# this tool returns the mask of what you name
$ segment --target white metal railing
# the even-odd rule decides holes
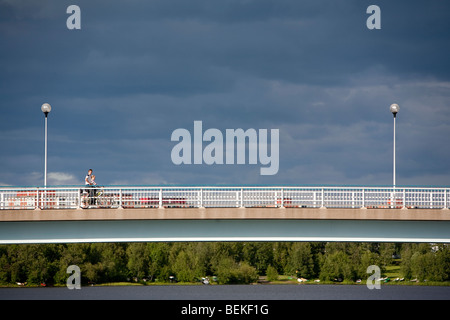
[[[303,187],[253,187],[247,186],[239,187],[201,186],[189,187],[120,186],[90,187],[56,187],[0,187],[0,209],[66,209],[89,208],[157,208],[184,207],[188,208],[211,207],[266,207],[307,208],[407,208],[448,209],[450,205],[450,188],[412,187]]]

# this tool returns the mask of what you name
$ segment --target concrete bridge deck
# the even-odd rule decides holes
[[[116,220],[236,220],[244,219],[251,220],[257,219],[278,220],[288,219],[293,220],[374,220],[397,221],[450,221],[450,210],[446,209],[370,209],[336,208],[325,209],[321,208],[167,208],[163,209],[155,208],[125,209],[108,209],[97,208],[93,209],[60,209],[38,210],[0,210],[0,221],[63,221]]]
[[[184,241],[307,241],[382,242],[411,242],[450,243],[450,210],[434,209],[403,210],[399,209],[357,209],[273,208],[179,208],[161,209],[89,209],[53,210],[1,210],[0,215],[0,243],[5,244],[38,243],[120,242],[161,242]]]

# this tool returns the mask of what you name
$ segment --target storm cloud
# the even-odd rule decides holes
[[[0,1],[0,99],[1,185],[39,185],[43,183],[44,150],[43,117],[40,107],[44,102],[50,102],[48,166],[50,183],[59,184],[82,184],[86,170],[93,167],[99,184],[286,184],[290,185],[319,184],[391,185],[392,180],[392,144],[393,118],[389,110],[390,103],[398,103],[401,109],[397,117],[397,185],[448,185],[450,180],[450,123],[450,21],[447,16],[450,4],[444,1],[300,1],[246,0],[212,1],[203,0],[133,1]],[[280,129],[279,172],[273,176],[260,176],[258,165],[174,165],[170,156],[175,143],[170,140],[171,133],[178,128],[192,129],[196,120],[202,121],[205,128],[232,129]],[[374,3],[381,8],[381,30],[368,30],[366,8]],[[66,9],[73,3],[81,8],[81,30],[68,30]]]

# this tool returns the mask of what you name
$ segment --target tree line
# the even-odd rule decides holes
[[[129,281],[168,282],[175,278],[183,282],[194,282],[206,276],[214,277],[220,284],[256,282],[259,276],[266,276],[270,280],[275,280],[280,275],[289,275],[294,277],[327,281],[354,281],[368,278],[367,267],[374,264],[380,267],[382,273],[386,272],[386,267],[400,261],[400,269],[404,278],[434,281],[450,281],[450,248],[444,244],[435,245],[424,243],[419,244],[407,243],[276,242],[151,242],[147,243],[101,243],[0,245],[0,284],[24,283],[31,284],[65,284],[69,275],[66,270],[71,264],[80,267],[82,283],[100,283]],[[401,256],[400,260],[393,260],[397,256]]]

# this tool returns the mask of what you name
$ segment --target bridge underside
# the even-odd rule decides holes
[[[450,243],[450,212],[446,210],[407,210],[393,209],[389,210],[335,209],[242,209],[238,208],[214,209],[180,209],[95,209],[85,210],[43,210],[39,211],[27,210],[16,210],[0,212],[0,244],[27,243],[68,243],[91,242],[161,242],[184,241],[322,241],[357,242],[417,242]]]

